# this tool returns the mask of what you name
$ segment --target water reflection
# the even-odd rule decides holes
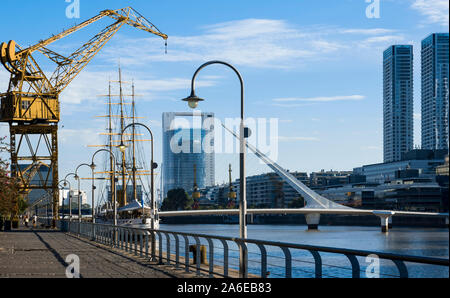
[[[379,227],[331,226],[321,226],[318,231],[308,231],[305,226],[281,225],[249,225],[248,230],[248,238],[255,239],[313,245],[394,253],[409,255],[445,258],[449,258],[449,234],[448,229],[395,227],[386,234],[381,232]],[[234,237],[239,236],[239,227],[235,225],[161,225],[161,229],[164,230]],[[346,257],[333,254],[322,254],[324,264],[323,269],[324,277],[351,277],[350,263]],[[294,260],[293,267],[293,277],[314,277],[314,260],[308,251],[291,251]],[[449,277],[448,268],[425,265],[407,264],[410,276],[415,277]],[[284,255],[279,248],[268,248],[271,277],[283,276]],[[249,266],[255,274],[259,274],[259,248],[249,246]],[[381,261],[381,268],[382,277],[399,276],[396,268],[391,261]],[[237,268],[238,255],[236,246],[236,251],[230,251],[230,262]],[[215,254],[219,259],[224,254],[220,250],[221,244],[215,244]],[[361,265],[362,278],[367,265],[364,258],[358,258]]]

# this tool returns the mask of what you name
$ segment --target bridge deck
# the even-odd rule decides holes
[[[66,278],[65,274],[67,265],[65,261],[66,257],[71,254],[77,254],[80,260],[80,273],[82,278],[160,278],[183,277],[192,277],[187,274],[164,265],[158,265],[147,260],[115,251],[104,246],[57,231],[43,230],[33,230],[24,228],[10,232],[0,232],[0,278],[52,278]]]

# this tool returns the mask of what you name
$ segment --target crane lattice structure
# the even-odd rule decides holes
[[[58,188],[58,124],[60,117],[59,95],[115,34],[120,28],[126,24],[161,37],[167,42],[168,36],[160,32],[158,28],[131,7],[127,7],[119,10],[105,10],[96,16],[82,23],[27,48],[23,49],[12,40],[7,43],[2,43],[0,47],[0,60],[3,65],[11,74],[7,93],[0,94],[1,103],[0,116],[0,122],[9,123],[11,152],[11,176],[19,179],[21,186],[21,192],[25,194],[34,189],[42,189],[52,193],[53,199],[54,221],[58,218],[59,193]],[[50,44],[108,16],[113,19],[114,23],[108,26],[69,56],[65,57],[47,48]],[[56,64],[56,68],[48,78],[33,56],[36,51],[42,54]],[[43,165],[48,166],[48,175],[40,176],[40,182],[32,185],[31,181],[36,174],[36,169]],[[21,147],[28,146],[29,153],[25,156],[22,155]],[[19,166],[19,162],[27,162],[32,165]],[[30,136],[37,136],[37,142],[33,142]],[[37,154],[43,150],[45,155]]]

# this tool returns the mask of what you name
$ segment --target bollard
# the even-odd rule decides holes
[[[207,250],[205,245],[200,245],[200,264],[207,264],[206,259],[207,261]],[[189,251],[192,252],[193,252],[193,264],[197,264],[197,245],[190,245],[189,247]]]

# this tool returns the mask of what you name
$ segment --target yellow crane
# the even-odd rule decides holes
[[[0,60],[3,65],[11,74],[7,92],[0,94],[1,105],[0,112],[0,122],[9,122],[11,154],[11,176],[20,179],[22,191],[27,192],[33,189],[42,189],[52,192],[53,200],[54,220],[58,218],[59,195],[58,190],[58,124],[60,117],[59,95],[115,34],[120,28],[126,24],[163,38],[167,42],[168,36],[160,32],[157,27],[131,7],[127,7],[119,10],[103,10],[96,16],[82,23],[27,48],[22,49],[14,40],[2,43],[0,47]],[[67,58],[47,48],[50,44],[106,17],[110,17],[115,21],[97,34]],[[56,68],[48,78],[33,56],[36,50],[56,64]],[[40,183],[30,183],[40,165],[46,165],[48,169],[48,175],[40,176]],[[26,155],[21,148],[25,146],[29,147]],[[19,162],[29,163],[20,166]]]

